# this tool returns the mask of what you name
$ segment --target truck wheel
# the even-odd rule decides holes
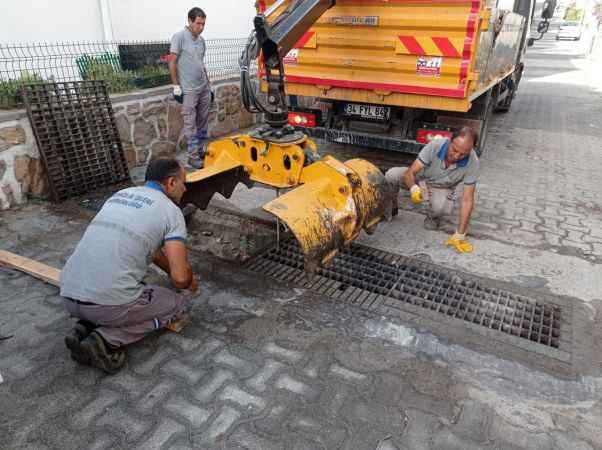
[[[513,98],[513,92],[511,92],[500,104],[496,105],[495,110],[496,113],[505,113],[509,111],[510,109]]]

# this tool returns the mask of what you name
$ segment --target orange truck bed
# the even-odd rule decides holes
[[[470,109],[472,101],[514,71],[525,21],[521,15],[498,10],[485,0],[337,0],[336,5],[326,12],[310,30],[300,39],[295,48],[285,57],[286,93],[293,95],[343,101],[394,106],[464,112]],[[258,10],[270,7],[274,0],[258,1]]]

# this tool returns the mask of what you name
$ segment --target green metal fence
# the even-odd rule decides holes
[[[40,81],[59,81],[104,80],[111,93],[123,92],[171,84],[167,63],[169,52],[169,41],[155,41],[153,42],[81,42],[25,44],[0,44],[0,108],[4,109],[22,107],[22,100],[20,92],[22,84]],[[230,78],[239,76],[238,59],[246,43],[246,39],[226,39],[222,40],[207,40],[206,65],[211,80]]]

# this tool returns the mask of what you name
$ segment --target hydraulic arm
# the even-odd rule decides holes
[[[255,31],[254,36],[262,55],[268,83],[268,90],[267,101],[269,105],[265,120],[270,125],[277,127],[287,123],[288,111],[284,89],[284,77],[283,58],[295,45],[303,35],[322,15],[327,10],[336,4],[335,0],[302,0],[293,2],[284,0],[280,0],[263,14],[257,15],[254,20]]]

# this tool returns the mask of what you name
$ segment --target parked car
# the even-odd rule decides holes
[[[569,21],[565,21],[560,24],[559,30],[556,36],[556,40],[564,39],[568,39],[578,41],[581,37],[581,23]]]

